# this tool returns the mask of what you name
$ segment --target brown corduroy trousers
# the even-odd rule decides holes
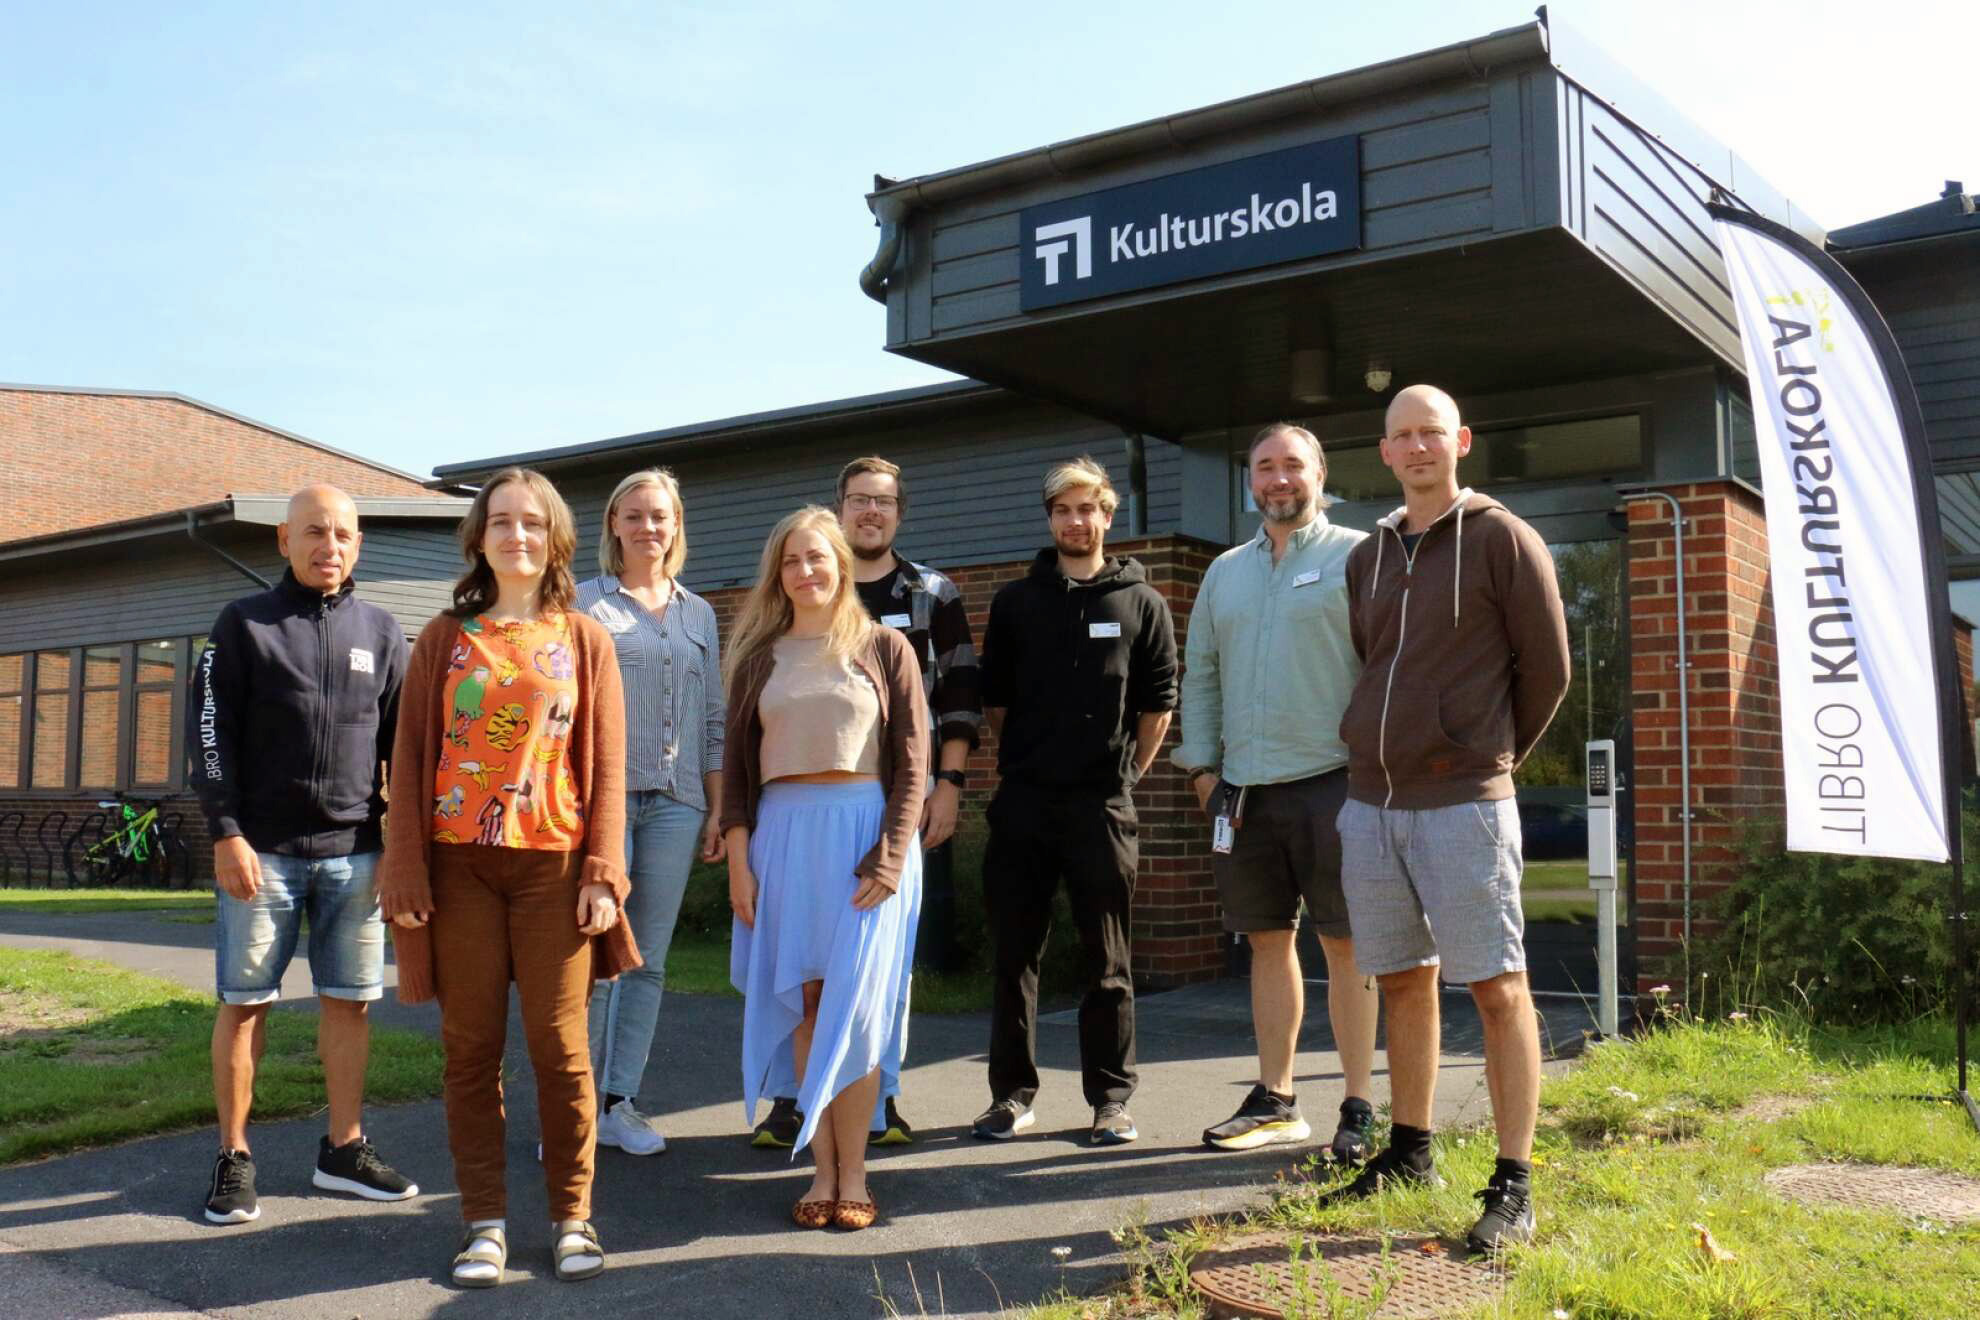
[[[527,1046],[537,1085],[549,1219],[589,1219],[595,1148],[595,1100],[586,1026],[594,965],[588,939],[578,930],[579,854],[465,844],[432,848],[432,938],[444,1053],[444,1090],[449,1142],[465,1221],[506,1218],[505,1115],[501,1074],[512,981],[518,988]]]

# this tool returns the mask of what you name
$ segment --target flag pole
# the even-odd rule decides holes
[[[1752,212],[1723,205],[1718,188],[1706,209],[1714,220],[1755,231],[1788,249],[1826,277],[1861,324],[1885,374],[1899,422],[1911,476],[1929,610],[1928,619],[1938,701],[1939,732],[1950,881],[1956,1080],[1954,1100],[1963,1106],[1976,1131],[1980,1131],[1980,1109],[1969,1085],[1970,915],[1967,911],[1963,873],[1963,823],[1961,783],[1964,705],[1951,623],[1947,568],[1930,453],[1918,398],[1897,342],[1880,310],[1843,266],[1820,247],[1793,230]]]

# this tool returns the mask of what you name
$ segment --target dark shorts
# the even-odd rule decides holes
[[[1350,938],[1351,928],[1341,883],[1342,850],[1336,819],[1347,797],[1348,773],[1343,769],[1288,783],[1251,786],[1245,794],[1242,816],[1230,854],[1213,853],[1213,867],[1227,932],[1243,932],[1297,929],[1301,899],[1305,902],[1307,917],[1321,936]],[[1209,804],[1213,817],[1235,796],[1235,788],[1220,783]]]

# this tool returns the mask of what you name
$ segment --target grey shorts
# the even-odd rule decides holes
[[[1468,985],[1526,968],[1521,901],[1522,843],[1517,803],[1511,798],[1421,810],[1386,810],[1354,800],[1347,801],[1337,816],[1343,855],[1342,875],[1352,926],[1357,966],[1366,975],[1378,976],[1441,963],[1443,980]]]
[[[1342,888],[1342,850],[1335,819],[1347,794],[1346,768],[1301,780],[1249,787],[1245,793],[1242,819],[1229,854],[1213,854],[1213,871],[1223,911],[1224,928],[1232,933],[1297,929],[1301,899],[1316,931],[1333,939],[1350,936],[1349,914]],[[1209,802],[1212,815],[1218,813],[1235,790],[1221,783]]]

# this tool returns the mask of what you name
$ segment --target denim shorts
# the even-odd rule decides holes
[[[1379,976],[1440,963],[1444,981],[1467,985],[1526,969],[1521,901],[1522,837],[1516,801],[1510,798],[1419,810],[1387,810],[1349,798],[1338,815],[1343,857],[1342,880],[1351,922],[1357,966],[1364,975]]]
[[[328,858],[310,859],[260,852],[261,884],[253,900],[243,901],[217,890],[216,985],[221,1002],[237,1005],[266,1004],[280,999],[281,983],[296,950],[305,913],[309,924],[308,962],[318,997],[368,1002],[382,997],[385,934],[375,890],[376,852]]]

